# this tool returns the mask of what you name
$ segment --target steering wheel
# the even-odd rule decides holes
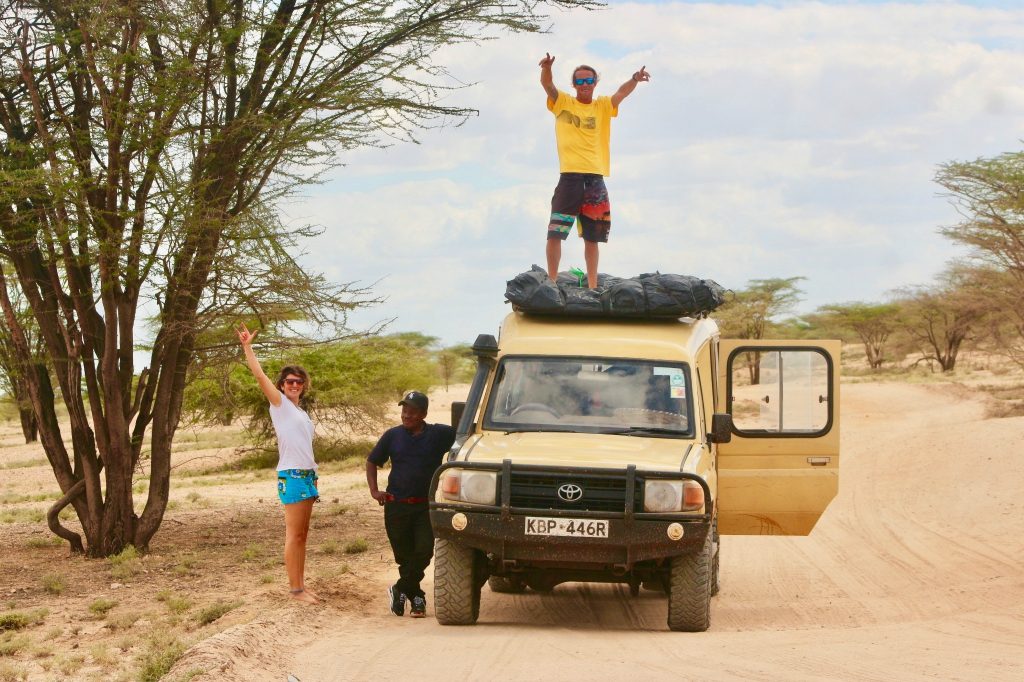
[[[530,403],[525,403],[515,408],[510,414],[510,416],[514,416],[521,412],[534,411],[546,412],[557,419],[561,419],[561,414],[548,405],[543,403],[532,402]]]

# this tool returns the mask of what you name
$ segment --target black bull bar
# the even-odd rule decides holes
[[[708,484],[702,477],[692,473],[638,470],[633,464],[621,469],[538,465],[514,465],[507,459],[500,463],[468,462],[447,462],[433,474],[429,494],[430,517],[435,536],[486,552],[499,562],[521,562],[533,564],[600,565],[630,568],[635,562],[662,559],[699,550],[710,530],[714,505]],[[582,477],[622,474],[625,496],[622,510],[593,510],[512,506],[512,476],[517,473],[565,476],[567,483]],[[658,479],[696,481],[703,489],[705,504],[703,512],[642,512],[642,500],[636,500],[637,482]],[[438,486],[445,470],[454,469],[497,472],[499,487],[494,505],[487,505],[448,501],[435,501]],[[608,537],[587,537],[526,534],[526,517],[593,519],[608,521]],[[668,525],[678,523],[684,530],[682,538],[674,540],[668,535]],[[461,513],[467,522],[462,530],[455,530],[451,519]]]

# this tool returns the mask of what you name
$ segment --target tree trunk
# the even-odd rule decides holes
[[[26,443],[32,443],[38,441],[38,424],[36,420],[34,410],[30,407],[25,407],[19,404],[19,416],[22,430]]]

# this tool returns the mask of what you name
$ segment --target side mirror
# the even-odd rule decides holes
[[[731,415],[727,413],[715,413],[712,417],[711,431],[708,435],[708,440],[713,443],[730,443],[733,429],[733,423]]]
[[[451,425],[457,429],[466,406],[466,402],[462,401],[454,401],[451,405]]]

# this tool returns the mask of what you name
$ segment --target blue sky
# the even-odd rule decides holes
[[[895,287],[928,282],[958,250],[935,231],[958,218],[933,181],[937,164],[1017,150],[1024,135],[1024,9],[1016,2],[774,2],[768,3],[614,2],[603,12],[554,13],[548,35],[514,36],[444,50],[438,57],[458,79],[475,84],[453,95],[451,101],[480,111],[461,127],[427,131],[417,144],[360,150],[346,156],[327,182],[284,208],[290,219],[323,225],[324,235],[308,244],[304,263],[338,281],[369,283],[388,301],[351,318],[357,328],[394,317],[391,331],[418,330],[455,344],[495,330],[509,307],[502,302],[506,279],[543,261],[545,227],[557,171],[552,118],[545,108],[537,62],[547,51],[555,55],[556,85],[568,90],[569,69],[578,62],[593,63],[603,74],[599,92],[609,94],[643,63],[654,77],[623,104],[612,131],[612,234],[601,255],[601,270],[624,277],[655,270],[709,277],[730,288],[741,288],[752,278],[805,276],[803,311],[831,302],[881,299]],[[573,235],[564,247],[562,268],[583,264],[582,243]]]

